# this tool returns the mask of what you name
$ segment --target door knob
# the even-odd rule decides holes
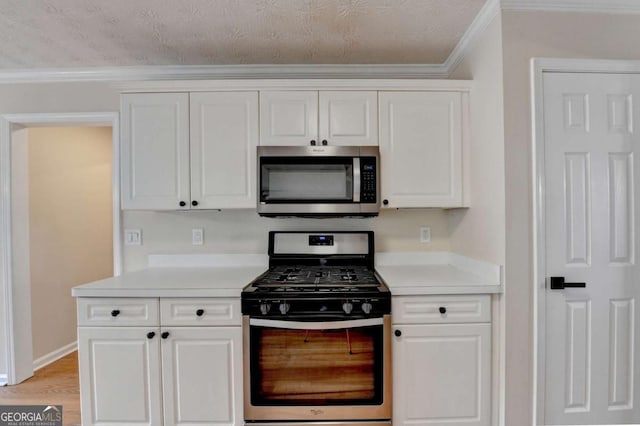
[[[311,140],[310,143],[310,145],[314,146],[316,145],[316,141],[315,140]]]
[[[550,277],[550,289],[555,290],[561,290],[567,288],[582,288],[586,287],[586,283],[582,282],[570,283],[565,282],[565,277]]]

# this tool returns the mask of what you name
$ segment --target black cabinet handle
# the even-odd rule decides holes
[[[202,309],[197,309],[196,314],[199,317],[203,316],[204,312],[204,310]]]
[[[439,307],[439,310],[440,314],[444,314],[442,315],[446,314],[447,310],[446,307]]]
[[[148,332],[146,336],[147,336],[148,339],[152,339],[155,335],[155,332]]]
[[[316,140],[311,140],[310,143],[310,145],[315,146],[316,144]]]
[[[112,317],[116,317],[120,314],[120,310],[116,309],[115,309],[111,311],[111,315]]]
[[[397,329],[394,332],[394,333],[396,337],[400,337],[402,334],[401,330]]]
[[[165,339],[169,337],[170,333],[167,331],[163,332],[161,335],[162,339]]]
[[[553,290],[561,290],[567,288],[582,288],[586,287],[586,283],[582,282],[573,283],[569,283],[565,282],[565,277],[550,277],[550,288]]]
[[[386,199],[383,200],[383,205],[388,205],[389,203],[390,202]]]
[[[191,206],[195,206],[194,207],[198,205],[198,201],[194,200],[193,200],[191,204],[193,205]]]
[[[326,140],[322,140],[322,145],[324,146],[328,145],[328,141],[325,139]]]
[[[180,201],[179,203],[180,207],[182,207],[186,206],[186,202],[184,201]]]

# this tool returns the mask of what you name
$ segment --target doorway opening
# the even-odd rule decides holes
[[[4,234],[2,244],[2,287],[0,340],[4,350],[0,351],[0,373],[5,371],[8,384],[17,384],[32,376],[34,371],[75,351],[77,346],[76,304],[71,295],[71,287],[121,273],[120,213],[119,192],[119,131],[116,113],[51,115],[33,114],[3,117],[0,143],[2,150],[2,225]]]

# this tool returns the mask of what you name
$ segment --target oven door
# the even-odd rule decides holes
[[[377,318],[312,322],[304,321],[273,320],[243,317],[244,344],[244,416],[247,421],[290,421],[389,420],[391,415],[390,328],[390,316]]]

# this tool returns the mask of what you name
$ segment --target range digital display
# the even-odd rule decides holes
[[[333,246],[334,244],[334,239],[333,235],[310,235],[309,238],[309,245],[312,246]]]

